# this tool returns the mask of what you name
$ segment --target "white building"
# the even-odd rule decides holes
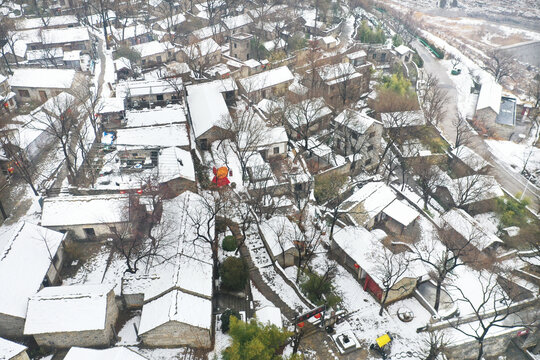
[[[55,96],[66,90],[70,90],[74,84],[76,76],[75,70],[69,69],[18,68],[13,70],[13,74],[8,80],[10,85],[17,96],[17,100],[23,102],[35,101],[38,102],[45,102],[46,100]]]

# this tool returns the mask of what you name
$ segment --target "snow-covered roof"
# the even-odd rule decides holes
[[[71,51],[67,51],[63,53],[63,60],[66,61],[76,61],[80,60],[81,52],[81,50],[73,50]]]
[[[358,74],[356,70],[352,64],[348,63],[340,63],[336,64],[332,64],[321,67],[317,69],[317,71],[322,80],[326,82],[330,82],[330,81],[345,77],[350,78],[355,74]]]
[[[402,56],[407,54],[408,53],[412,52],[412,50],[408,47],[402,44],[403,45],[400,45],[394,49],[398,54]]]
[[[262,44],[268,52],[269,51],[270,51],[282,49],[286,47],[287,43],[284,39],[279,38],[279,39],[267,41]]]
[[[216,25],[204,27],[200,29],[193,31],[191,34],[195,37],[200,40],[206,39],[226,31],[225,27],[224,26],[220,24],[216,24]]]
[[[186,20],[186,18],[183,14],[179,13],[166,18],[155,22],[162,29],[166,30],[168,26],[173,27],[182,23]]]
[[[28,298],[36,293],[41,286],[44,278],[52,263],[51,257],[56,254],[64,238],[64,234],[36,225],[27,222],[21,221],[9,230],[0,235],[0,242],[3,246],[0,250],[0,286],[2,294],[0,298],[0,313],[22,318],[26,317]]]
[[[125,110],[125,108],[124,99],[120,98],[102,98],[98,107],[99,110],[98,113],[102,114],[120,112]]]
[[[113,285],[109,284],[87,285],[81,285],[46,287],[30,298],[28,305],[28,311],[24,331],[24,335],[33,335],[51,333],[99,330],[104,330],[106,325],[107,303],[107,296],[113,289]]]
[[[114,63],[115,69],[117,71],[123,70],[121,69],[126,69],[130,70],[132,68],[131,61],[128,59],[124,57],[121,57],[113,61],[115,62]]]
[[[76,72],[72,69],[59,69],[37,68],[19,68],[13,70],[13,74],[9,79],[10,86],[24,88],[42,88],[47,89],[51,88],[68,89],[72,87]]]
[[[146,34],[152,31],[152,29],[146,27],[145,25],[141,24],[136,24],[138,25],[128,26],[123,29],[124,39],[128,39]],[[122,40],[122,29],[114,29],[113,31],[115,35],[115,36],[118,40]]]
[[[162,244],[167,246],[160,247],[160,259],[170,259],[170,261],[152,260],[142,266],[147,271],[131,275],[124,275],[122,289],[122,294],[130,294],[143,293],[145,301],[154,299],[172,289],[186,291],[208,299],[212,297],[213,268],[212,263],[212,252],[208,243],[197,238],[197,224],[195,220],[201,220],[202,226],[199,230],[203,233],[214,233],[214,222],[207,223],[209,216],[201,195],[196,194],[186,190],[180,195],[172,199],[163,201],[163,213],[161,222],[154,230],[154,236],[162,236]],[[209,231],[206,225],[210,225]]]
[[[493,176],[483,175],[472,175],[455,179],[451,179],[440,184],[440,186],[447,188],[455,203],[461,203],[461,205],[465,205],[499,197],[505,195],[498,183]]]
[[[173,105],[163,108],[159,108],[138,110],[126,111],[126,117],[127,121],[126,128],[139,127],[144,127],[169,124],[178,123],[186,123],[186,117],[183,107],[179,105]]]
[[[325,36],[320,39],[324,44],[328,44],[335,43],[337,41],[335,37],[331,36]]]
[[[253,22],[250,16],[246,14],[242,14],[240,15],[234,16],[232,17],[222,18],[222,20],[225,25],[229,30],[233,30],[240,27],[250,24]]]
[[[60,47],[56,47],[54,48],[44,49],[30,50],[26,52],[26,59],[29,61],[36,61],[46,59],[48,60],[52,58],[56,59],[63,58],[64,54],[63,49]]]
[[[0,338],[0,359],[3,359],[8,360],[14,358],[21,353],[27,349],[27,347],[23,345],[10,341],[6,339]]]
[[[415,111],[396,112],[388,113],[381,113],[381,120],[385,128],[396,128],[406,126],[422,126],[426,124],[426,122],[423,111],[419,110]]]
[[[221,51],[221,47],[211,38],[207,38],[196,43],[189,45],[185,46],[183,49],[186,54],[191,60],[195,60],[206,56],[215,52]]]
[[[476,111],[487,108],[491,108],[495,113],[499,114],[501,104],[502,90],[502,86],[494,81],[493,79],[489,79],[485,76],[485,81],[483,81],[479,92],[477,104]]]
[[[264,98],[256,105],[259,109],[267,114],[269,114],[282,108],[283,108],[283,103],[275,100],[271,100],[266,98]]]
[[[265,135],[261,141],[260,146],[267,146],[280,143],[284,143],[288,142],[288,137],[285,128],[281,126],[277,127],[269,128],[267,128],[264,134],[266,134]]]
[[[191,117],[195,137],[198,137],[202,135],[213,127],[216,126],[226,119],[230,117],[229,111],[222,94],[216,84],[209,83],[209,84],[189,86],[187,88],[187,102]]]
[[[43,29],[41,33],[42,41],[44,45],[60,44],[86,41],[90,41],[90,35],[88,29],[85,27],[70,27],[72,28],[49,29]]]
[[[374,119],[365,114],[355,110],[346,109],[335,118],[334,121],[349,128],[354,131],[360,134],[364,134],[371,126],[374,123],[380,123]]]
[[[389,204],[389,205],[385,207],[383,211],[385,214],[406,227],[420,216],[418,211],[401,200],[396,199]]]
[[[92,224],[115,223],[126,221],[125,211],[128,206],[129,198],[125,195],[115,194],[113,195],[75,196],[69,196],[49,197],[44,200],[41,220],[42,226],[51,227]]]
[[[298,240],[303,236],[297,224],[293,223],[286,216],[275,216],[270,219],[262,221],[260,225],[260,229],[273,256],[276,257],[290,249],[295,249],[294,241]]]
[[[186,125],[182,123],[180,124],[174,124],[154,126],[133,128],[128,128],[118,129],[116,133],[117,136],[116,141],[116,145],[137,146],[151,146],[162,147],[185,146],[189,146],[189,138],[187,132]]]
[[[157,41],[152,41],[148,42],[134,45],[131,47],[140,54],[142,58],[162,53],[166,53],[169,49],[173,49],[172,47],[167,45],[166,43],[162,43]]]
[[[143,306],[139,328],[139,335],[144,334],[160,326],[169,322],[177,322],[204,329],[211,329],[212,323],[212,301],[204,298],[188,294],[178,290],[173,290],[168,293],[148,303]]]
[[[455,230],[464,237],[466,241],[470,240],[471,244],[481,251],[497,243],[504,243],[496,236],[487,230],[475,219],[462,209],[451,209],[442,216],[443,220]]]
[[[353,214],[354,219],[362,219],[358,225],[363,225],[380,213],[387,206],[396,199],[396,196],[390,187],[382,182],[369,182],[350,196],[342,205],[339,212],[348,212],[358,205],[361,204],[363,211],[358,214]]]
[[[119,83],[116,88],[116,97],[124,98],[129,96],[132,97],[139,97],[152,95],[157,94],[166,94],[175,93],[176,91],[175,85],[181,86],[182,82],[181,78],[175,78],[175,84],[172,84],[164,80],[155,80],[133,81],[128,81]]]
[[[464,145],[462,145],[452,150],[452,154],[458,158],[470,168],[474,171],[479,171],[490,164],[479,155],[471,149]]]
[[[294,80],[294,76],[287,66],[283,66],[277,68],[265,71],[239,80],[240,83],[244,90],[249,93],[261,90],[267,88],[275,86],[280,84]]]
[[[363,50],[360,50],[355,52],[347,54],[347,58],[351,59],[352,60],[364,57],[367,57],[367,53]]]
[[[178,178],[183,178],[188,180],[195,181],[195,172],[192,158],[190,152],[176,147],[161,149],[158,159],[158,173],[160,182],[166,182]]]
[[[56,16],[46,17],[42,20],[40,17],[36,18],[20,18],[15,22],[15,26],[17,30],[31,29],[37,29],[42,28],[46,26],[51,27],[66,26],[78,24],[77,16],[73,15],[62,15],[60,16]]]
[[[262,308],[255,311],[255,315],[258,321],[266,325],[276,325],[280,330],[283,326],[283,324],[281,316],[281,312],[279,308],[274,306],[266,306]]]
[[[93,349],[77,347],[71,347],[70,349],[64,358],[64,360],[147,360],[147,358],[126,347],[114,347],[107,349]]]

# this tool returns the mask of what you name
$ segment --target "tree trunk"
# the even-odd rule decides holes
[[[384,296],[382,300],[380,309],[379,314],[379,316],[382,316],[385,304],[388,296],[389,290],[389,289],[384,292]]]
[[[483,338],[478,340],[480,346],[478,354],[477,360],[482,360],[484,352],[483,345]]]

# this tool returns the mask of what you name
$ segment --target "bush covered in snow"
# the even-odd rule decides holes
[[[223,263],[221,268],[221,272],[222,286],[225,290],[234,291],[240,291],[244,290],[247,281],[249,277],[248,270],[247,266],[245,262],[242,258],[232,257],[227,257]]]

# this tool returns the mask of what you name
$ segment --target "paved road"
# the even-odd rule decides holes
[[[493,156],[488,147],[481,137],[475,135],[468,145],[493,165],[493,169],[492,173],[503,188],[513,195],[523,191],[526,187],[525,196],[531,200],[530,208],[537,214],[540,212],[540,190],[529,183],[527,187],[527,179],[512,170],[509,166]],[[424,67],[425,71],[435,74],[438,78],[442,87],[447,90],[449,99],[446,105],[446,116],[439,125],[445,137],[453,144],[456,134],[452,121],[457,117],[457,91],[453,82],[450,78],[447,69],[423,46],[416,39],[412,45],[417,50],[424,61]]]

